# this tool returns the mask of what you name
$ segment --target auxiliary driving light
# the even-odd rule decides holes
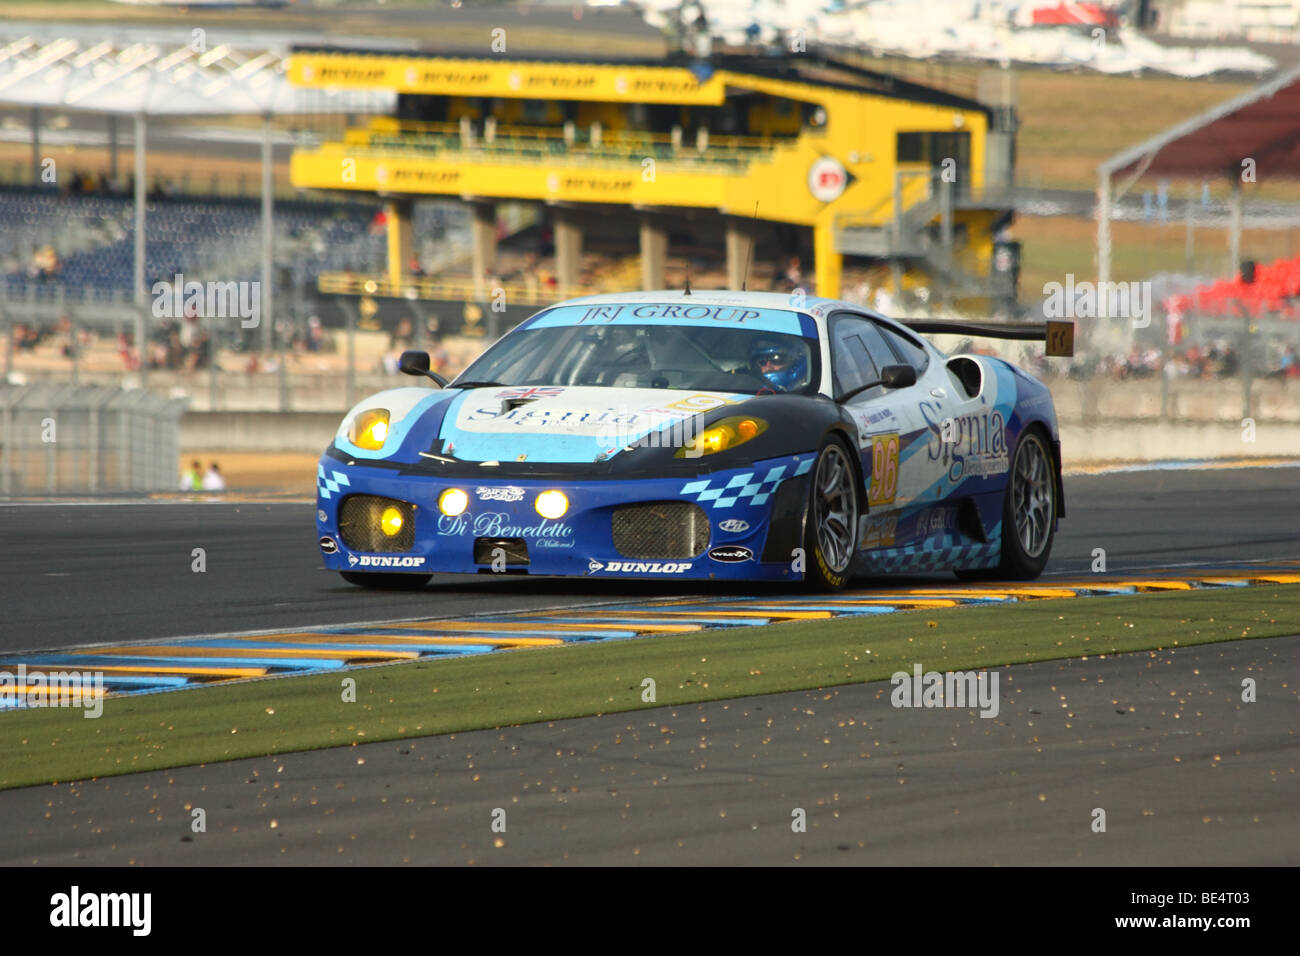
[[[469,502],[468,494],[460,489],[453,488],[443,491],[438,500],[439,508],[443,514],[452,517],[458,516],[467,510]]]
[[[557,519],[561,517],[567,512],[569,505],[567,497],[561,492],[557,490],[549,490],[538,495],[535,502],[535,508],[539,515],[547,519]]]
[[[392,537],[398,535],[403,527],[404,521],[402,514],[397,508],[390,506],[383,511],[380,521],[380,526],[383,533],[387,536]]]

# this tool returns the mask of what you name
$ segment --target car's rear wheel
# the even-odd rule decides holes
[[[810,587],[820,590],[838,590],[846,585],[856,546],[858,518],[857,478],[847,449],[838,439],[831,439],[822,448],[811,473],[812,478],[805,522],[806,582]]]
[[[385,573],[379,572],[352,572],[344,571],[339,573],[343,580],[351,584],[372,589],[389,590],[418,590],[424,587],[433,576],[428,574]]]
[[[1002,559],[999,569],[1003,576],[1014,579],[1031,580],[1040,576],[1048,561],[1054,538],[1057,515],[1057,492],[1053,459],[1040,430],[1032,429],[1022,434],[1018,442],[1008,478],[1003,510]]]

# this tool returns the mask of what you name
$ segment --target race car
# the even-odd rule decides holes
[[[435,573],[507,573],[613,579],[803,582],[817,589],[840,589],[856,576],[947,571],[966,577],[1035,578],[1044,570],[1063,508],[1059,435],[1052,397],[1043,383],[1006,361],[980,354],[944,355],[918,329],[999,334],[994,328],[898,322],[851,303],[794,294],[686,290],[588,296],[545,308],[502,337],[450,383],[433,372],[425,352],[404,352],[400,370],[438,385],[390,389],[363,400],[346,414],[317,469],[317,527],[324,564],[352,584],[384,588],[421,587]]]

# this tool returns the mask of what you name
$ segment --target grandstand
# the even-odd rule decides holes
[[[476,58],[301,48],[290,56],[288,79],[306,88],[396,93],[396,113],[353,126],[339,138],[295,150],[290,174],[297,187],[380,195],[386,203],[389,232],[388,269],[374,276],[322,277],[322,289],[396,297],[423,296],[425,288],[409,281],[410,203],[419,196],[454,196],[466,202],[474,213],[473,278],[480,301],[497,259],[495,204],[514,199],[544,210],[554,237],[554,267],[560,296],[581,290],[584,243],[612,221],[637,242],[643,288],[665,285],[674,233],[707,238],[725,268],[724,285],[741,286],[751,254],[775,253],[781,265],[811,261],[818,294],[839,294],[845,258],[884,267],[896,292],[906,285],[924,286],[986,312],[992,288],[995,238],[1012,216],[1008,196],[1014,153],[1014,107],[985,103],[820,56],[759,57],[735,54],[647,61]]]
[[[1296,295],[1300,295],[1300,261],[1289,256],[1258,269],[1243,245],[1244,196],[1263,179],[1274,182],[1296,179],[1300,152],[1296,107],[1300,100],[1300,68],[1294,68],[1249,91],[1185,121],[1104,161],[1098,168],[1097,262],[1100,286],[1109,282],[1111,266],[1111,224],[1115,200],[1143,178],[1209,176],[1225,178],[1230,191],[1226,244],[1229,278],[1197,282],[1189,293],[1181,290],[1164,297],[1165,325],[1144,333],[1151,340],[1172,344],[1186,340],[1232,339],[1234,352],[1244,358],[1244,376],[1276,370],[1268,356],[1294,353],[1297,331]],[[1118,316],[1125,327],[1130,316]]]
[[[1170,309],[1179,313],[1190,313],[1211,318],[1274,318],[1290,321],[1300,320],[1300,255],[1260,266],[1251,263],[1235,276],[1200,285],[1191,293],[1170,298],[1168,305]]]
[[[133,290],[134,210],[126,197],[71,195],[25,189],[0,190],[0,250],[5,296],[49,298],[58,286],[80,291],[88,299],[129,298]],[[195,279],[254,280],[259,270],[260,207],[255,200],[156,197],[147,204],[146,285],[182,273]],[[290,200],[277,204],[275,242],[296,283],[315,281],[320,271],[381,263],[385,238],[368,230],[381,207],[371,201],[333,202]],[[442,230],[453,210],[422,204],[416,220],[423,231]],[[34,276],[31,262],[41,247],[53,247],[60,264],[54,275]],[[293,251],[310,247],[312,257],[292,259]]]
[[[452,343],[466,354],[547,302],[587,292],[694,284],[832,293],[887,309],[985,314],[1015,311],[1018,246],[1004,231],[1015,209],[1045,215],[1011,188],[1016,148],[1015,77],[968,67],[945,80],[932,61],[926,79],[904,79],[897,65],[811,53],[735,52],[628,59],[584,23],[562,24],[574,48],[563,56],[526,46],[512,24],[510,53],[440,52],[426,36],[386,41],[365,33],[333,46],[292,46],[312,34],[252,31],[193,56],[184,30],[116,31],[101,42],[86,28],[50,24],[41,35],[9,39],[0,69],[0,97],[22,108],[6,116],[6,129],[32,133],[30,163],[20,135],[11,138],[9,186],[0,186],[0,326],[41,341],[18,356],[31,380],[65,369],[63,317],[79,332],[100,328],[105,340],[77,351],[73,375],[131,374],[140,311],[151,350],[165,349],[172,329],[148,314],[149,289],[156,280],[263,281],[271,318],[256,336],[229,322],[212,325],[213,370],[254,376],[275,368],[324,377],[303,390],[323,397],[344,361],[341,330],[354,331],[358,375],[386,368],[408,325],[421,346]],[[1130,177],[1223,173],[1213,142],[1236,143],[1237,128],[1173,131],[1112,158],[1099,178],[1118,183],[1103,206],[1119,221],[1137,220],[1140,196],[1123,197]],[[1275,124],[1291,93],[1285,76],[1193,123],[1233,124],[1233,108]],[[1251,191],[1196,209],[1197,221],[1253,223]],[[1250,149],[1266,174],[1295,165],[1283,134]],[[154,358],[148,387],[196,389],[190,369]],[[129,159],[119,171],[118,148],[140,147],[147,121],[148,173],[131,183]],[[60,182],[41,183],[33,167],[58,142],[78,145],[60,156]],[[1192,263],[1190,252],[1176,294],[1224,270],[1219,263]],[[1091,217],[1093,204],[1080,193],[1040,196]],[[232,407],[249,388],[296,406],[250,380],[208,407]],[[1109,217],[1101,217],[1098,279],[1109,276]],[[306,355],[293,354],[309,325],[324,332],[322,346]],[[1249,304],[1259,316],[1280,303],[1276,297]]]
[[[261,348],[277,349],[278,308],[300,326],[310,311],[327,326],[390,327],[412,316],[411,300],[427,304],[414,318],[438,317],[441,332],[499,330],[529,308],[562,295],[682,282],[688,274],[711,285],[782,284],[835,293],[847,258],[867,268],[877,285],[947,289],[979,308],[988,300],[995,231],[1011,217],[1005,194],[1011,170],[1014,111],[993,109],[971,98],[816,56],[715,55],[707,59],[600,60],[600,51],[622,52],[613,17],[602,15],[563,28],[591,40],[577,63],[532,52],[488,61],[411,51],[412,40],[363,38],[366,50],[293,48],[294,34],[253,29],[196,49],[189,28],[111,29],[101,37],[84,25],[51,23],[0,39],[0,100],[30,115],[32,189],[18,177],[0,189],[0,308],[9,320],[56,321],[73,302],[77,324],[119,327],[135,312],[135,337],[151,334],[138,323],[154,282],[182,274],[188,279],[262,283],[268,308]],[[162,187],[145,158],[154,137],[201,151],[191,132],[220,118],[244,131],[240,180],[261,166],[261,199],[196,194]],[[66,142],[69,122],[78,136],[98,136],[108,169],[44,180],[45,136]],[[274,189],[274,157],[292,138],[294,199]],[[360,176],[354,184],[328,174],[331,163],[356,157]],[[135,150],[134,177],[118,170],[123,125]],[[225,160],[240,150],[212,128],[207,136]],[[489,307],[489,282],[507,292],[504,315]],[[945,158],[953,163],[953,183],[936,175]],[[511,50],[528,50],[521,24]],[[199,182],[217,172],[194,163]]]

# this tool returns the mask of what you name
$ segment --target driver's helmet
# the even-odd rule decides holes
[[[801,344],[786,343],[765,337],[756,343],[750,353],[750,365],[754,374],[763,378],[774,388],[780,391],[787,391],[799,387],[806,380],[808,369],[808,350]]]

